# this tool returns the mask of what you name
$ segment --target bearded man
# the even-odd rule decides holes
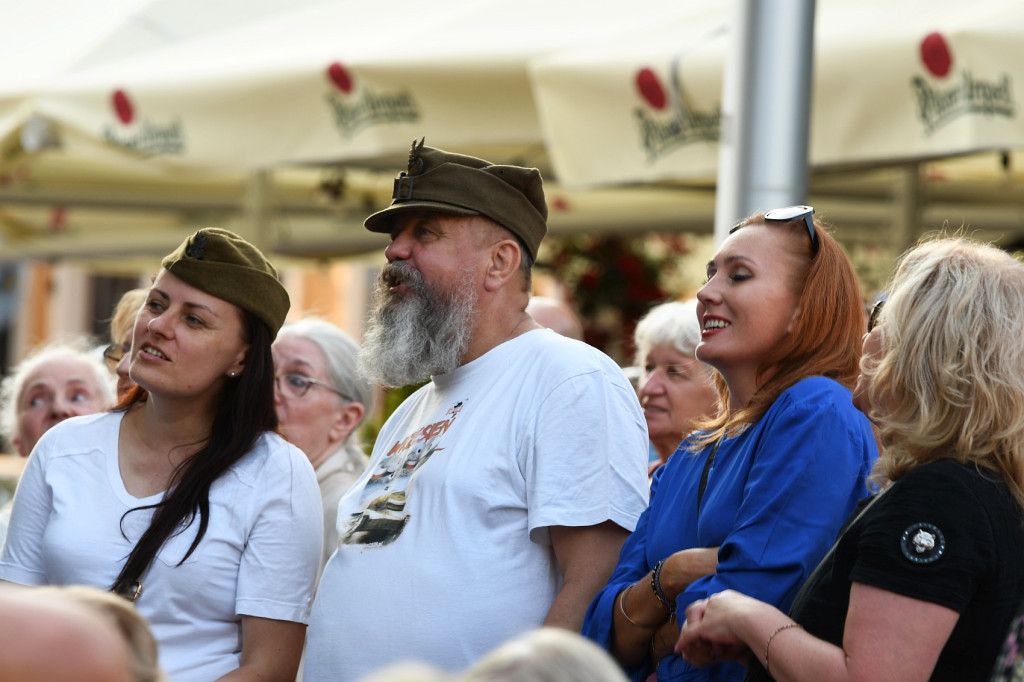
[[[361,371],[373,382],[396,387],[430,380],[397,409],[381,429],[366,472],[339,503],[339,546],[325,568],[313,608],[306,647],[305,681],[355,681],[378,667],[412,658],[457,671],[517,633],[545,624],[579,631],[588,603],[609,578],[622,544],[647,504],[647,432],[637,397],[619,366],[594,348],[540,327],[525,310],[531,290],[530,268],[546,230],[547,211],[539,171],[427,148],[421,142],[411,151],[408,169],[396,179],[392,205],[366,219],[366,228],[392,236],[361,351]]]

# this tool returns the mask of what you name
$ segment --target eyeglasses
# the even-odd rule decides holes
[[[877,301],[873,306],[870,313],[868,322],[867,331],[870,332],[876,327],[882,310],[886,301],[885,299]]]
[[[105,348],[103,352],[103,358],[109,368],[113,371],[126,354],[130,351],[130,347],[117,343],[112,343]]]
[[[820,247],[819,241],[813,221],[814,208],[810,206],[801,205],[775,209],[768,211],[765,215],[765,222],[790,222],[803,219],[807,228],[811,242],[813,255],[817,255]]]
[[[353,401],[350,397],[330,385],[299,373],[292,373],[275,374],[275,386],[278,391],[287,396],[294,398],[301,398],[309,391],[310,387],[315,386],[322,387],[340,396],[347,401]]]

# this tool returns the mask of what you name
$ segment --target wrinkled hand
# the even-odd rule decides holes
[[[734,660],[745,662],[752,653],[745,643],[733,634],[730,625],[730,617],[740,609],[747,598],[739,593],[728,590],[691,604],[686,611],[686,617],[674,650],[692,665],[699,667],[716,662]]]

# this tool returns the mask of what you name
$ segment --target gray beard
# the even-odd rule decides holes
[[[474,326],[477,295],[468,275],[453,291],[428,288],[419,272],[400,263],[385,266],[374,288],[371,309],[359,355],[359,374],[372,383],[390,387],[398,387],[421,383],[431,376],[450,372],[460,366],[467,350]],[[399,283],[407,285],[411,290],[394,298],[388,288]]]

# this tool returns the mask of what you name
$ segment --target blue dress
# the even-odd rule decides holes
[[[695,453],[686,449],[688,439],[653,477],[650,504],[623,547],[610,581],[591,603],[583,625],[583,634],[609,649],[616,596],[622,589],[646,575],[657,562],[682,549],[720,546],[717,573],[694,581],[675,601],[680,622],[689,603],[726,589],[737,590],[787,611],[797,591],[834,542],[841,525],[868,490],[866,480],[879,453],[870,423],[852,404],[850,391],[828,378],[814,377],[802,380],[782,393],[759,421],[721,443],[711,466],[699,511],[697,505],[699,484],[712,444]],[[657,680],[742,680],[745,668],[736,662],[694,668],[673,654],[659,662]],[[649,660],[645,667],[627,670],[632,680],[644,681],[652,671]]]

